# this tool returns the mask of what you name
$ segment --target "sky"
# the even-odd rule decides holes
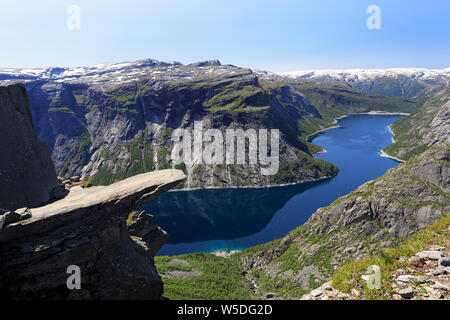
[[[151,1],[123,0],[0,0],[0,67],[88,66],[103,63],[130,61],[149,58],[165,61],[176,61],[187,63],[218,58],[222,63],[277,72],[316,69],[418,67],[436,69],[450,67],[450,2],[446,0],[307,0],[157,0]],[[376,5],[380,10],[380,29],[368,29],[367,22],[374,12],[367,13],[367,7]],[[73,11],[67,12],[72,4],[79,8],[79,18]]]

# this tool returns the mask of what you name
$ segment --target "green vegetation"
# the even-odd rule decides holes
[[[364,260],[349,263],[342,266],[333,278],[332,286],[347,294],[353,287],[362,292],[365,299],[386,299],[390,297],[392,293],[392,289],[389,284],[392,279],[392,271],[408,264],[405,260],[420,251],[427,250],[432,245],[448,245],[450,240],[450,234],[448,230],[450,223],[450,216],[446,215],[432,224],[422,231],[417,233],[397,247],[390,248],[377,255]],[[370,265],[376,265],[380,267],[382,284],[381,289],[368,289],[365,284],[365,281],[360,277],[366,273],[367,269]],[[400,257],[405,258],[400,261]]]
[[[90,148],[92,143],[90,139],[89,131],[84,131],[77,137],[72,138],[74,139],[78,138],[78,143],[73,150],[72,155],[63,165],[60,171],[59,170],[59,175],[64,176],[72,174],[71,168],[73,167],[73,164],[77,164],[84,163],[88,157]]]
[[[229,258],[227,259],[206,253],[195,253],[175,257],[159,256],[155,257],[155,262],[158,272],[163,274],[168,271],[172,271],[176,270],[183,271],[190,271],[194,268],[202,273],[201,274],[183,279],[168,278],[164,278],[164,297],[171,299],[232,299],[248,299],[252,298],[249,293],[250,286],[247,280],[241,274],[241,269],[239,264],[234,260]],[[191,265],[189,266],[168,263],[174,258],[185,260]]]
[[[195,175],[201,172],[202,168],[202,165],[198,164],[196,165],[195,166],[192,172],[193,174],[194,175]]]
[[[212,97],[207,100],[204,106],[210,111],[218,111],[239,112],[258,111],[262,109],[270,107],[269,98],[261,87],[254,85],[242,85],[238,82],[233,82],[225,87],[221,87],[217,89]]]
[[[135,104],[136,96],[136,91],[134,87],[127,87],[121,86],[106,92],[106,96],[104,101],[104,105],[108,107],[121,108],[127,109]]]
[[[289,183],[294,182],[292,172],[299,170],[303,171],[308,173],[315,178],[319,178],[321,176],[332,176],[337,175],[338,171],[337,167],[330,163],[326,161],[314,158],[305,152],[297,149],[297,161],[295,162],[281,164],[279,169],[277,173],[273,176],[274,181],[279,184],[285,183]]]
[[[428,99],[424,105],[419,111],[392,124],[391,128],[395,136],[394,135],[395,142],[384,149],[384,151],[390,155],[397,157],[403,160],[407,160],[427,150],[428,146],[424,140],[423,137],[429,130],[432,121],[445,103],[450,100],[450,89],[446,89]]]
[[[298,85],[299,89],[317,109],[324,119],[335,118],[350,113],[375,111],[396,112],[412,113],[420,107],[415,100],[398,97],[393,97],[374,94],[367,94],[363,92],[352,89],[342,84],[322,83],[307,83]]]
[[[187,175],[187,171],[186,166],[184,162],[180,163],[176,165],[175,164],[175,169],[182,170],[185,174],[186,175]]]
[[[90,182],[94,185],[108,185],[135,175],[147,172],[153,170],[153,152],[144,143],[143,137],[141,137],[132,143],[125,146],[130,156],[126,166],[117,166],[115,172],[107,166],[101,166],[94,175],[90,177]],[[109,159],[113,157],[106,151],[99,153],[103,158]]]
[[[75,113],[69,108],[64,106],[62,107],[53,107],[48,109],[49,112],[61,112],[66,113],[71,115],[75,115]]]
[[[168,152],[165,146],[160,146],[157,151],[158,168],[159,170],[166,169],[170,169],[171,167],[171,166],[168,161],[167,156]]]

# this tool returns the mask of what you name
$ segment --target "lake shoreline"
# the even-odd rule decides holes
[[[332,129],[341,127],[338,124],[337,126],[338,120],[354,115],[377,115],[381,116],[400,115],[405,115],[406,117],[410,113],[394,112],[372,111],[368,112],[358,113],[350,113],[346,115],[340,116],[334,119],[332,123],[336,125],[328,127],[316,131],[306,136],[306,140],[311,143],[310,137],[313,137],[319,133]],[[315,154],[312,156],[319,154],[324,152],[319,152]],[[393,135],[393,133],[389,125],[389,129]]]
[[[154,214],[156,222],[170,233],[176,234],[178,229],[184,231],[189,228],[201,234],[206,227],[208,232],[202,237],[187,234],[173,242],[160,252],[160,256],[171,256],[196,252],[203,252],[224,258],[228,258],[245,249],[280,238],[303,224],[320,208],[325,207],[340,197],[369,181],[375,179],[400,163],[394,159],[387,161],[380,156],[381,149],[390,144],[392,136],[386,128],[395,121],[403,117],[403,115],[389,115],[381,118],[369,115],[353,116],[341,121],[339,130],[327,131],[313,140],[318,145],[322,145],[329,152],[316,157],[333,163],[340,168],[338,176],[320,178],[326,180],[308,183],[304,183],[319,180],[309,177],[309,181],[288,183],[281,185],[254,187],[249,186],[200,188],[196,188],[172,191],[199,191],[190,193],[174,193],[145,209]],[[182,224],[173,222],[182,220]],[[362,135],[363,139],[356,139]],[[170,204],[167,208],[166,203]]]
[[[240,186],[218,187],[203,187],[193,188],[173,189],[168,191],[165,193],[175,192],[186,191],[207,190],[229,189],[257,189],[270,188],[283,187],[303,184],[306,183],[310,183],[328,179],[335,177],[336,176],[326,176],[316,179],[307,180],[300,182],[295,182],[283,184],[279,184],[262,186]]]
[[[400,163],[402,163],[406,162],[406,161],[393,156],[391,156],[384,151],[385,150],[380,150],[380,153],[379,153],[381,157],[389,158]]]
[[[398,158],[394,156],[390,155],[383,149],[381,150],[380,151],[380,156],[383,157],[389,158],[400,163],[403,163],[407,161]],[[388,126],[389,133],[390,132],[392,134],[392,138],[391,139],[392,143],[395,143],[395,134],[391,128],[392,124]]]

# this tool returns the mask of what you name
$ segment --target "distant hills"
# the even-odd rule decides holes
[[[365,69],[321,70],[298,71],[278,73],[278,75],[294,79],[308,79],[323,82],[344,82],[353,88],[367,93],[380,94],[390,96],[413,97],[417,95],[424,89],[429,86],[435,86],[448,87],[450,84],[450,68],[440,69],[406,68],[394,68],[390,69]]]

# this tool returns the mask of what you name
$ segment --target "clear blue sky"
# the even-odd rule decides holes
[[[442,68],[450,66],[450,0],[310,0],[306,1],[282,0],[162,0],[158,1],[114,0],[0,0],[0,67],[78,66],[152,58],[160,60],[173,60],[185,63],[209,59],[218,59],[223,63],[275,71],[336,68],[373,68],[406,67]],[[373,4],[381,8],[381,30],[370,30],[366,27],[367,7]],[[81,30],[69,30],[65,24],[69,15],[65,12],[70,4],[78,5],[81,10]]]

